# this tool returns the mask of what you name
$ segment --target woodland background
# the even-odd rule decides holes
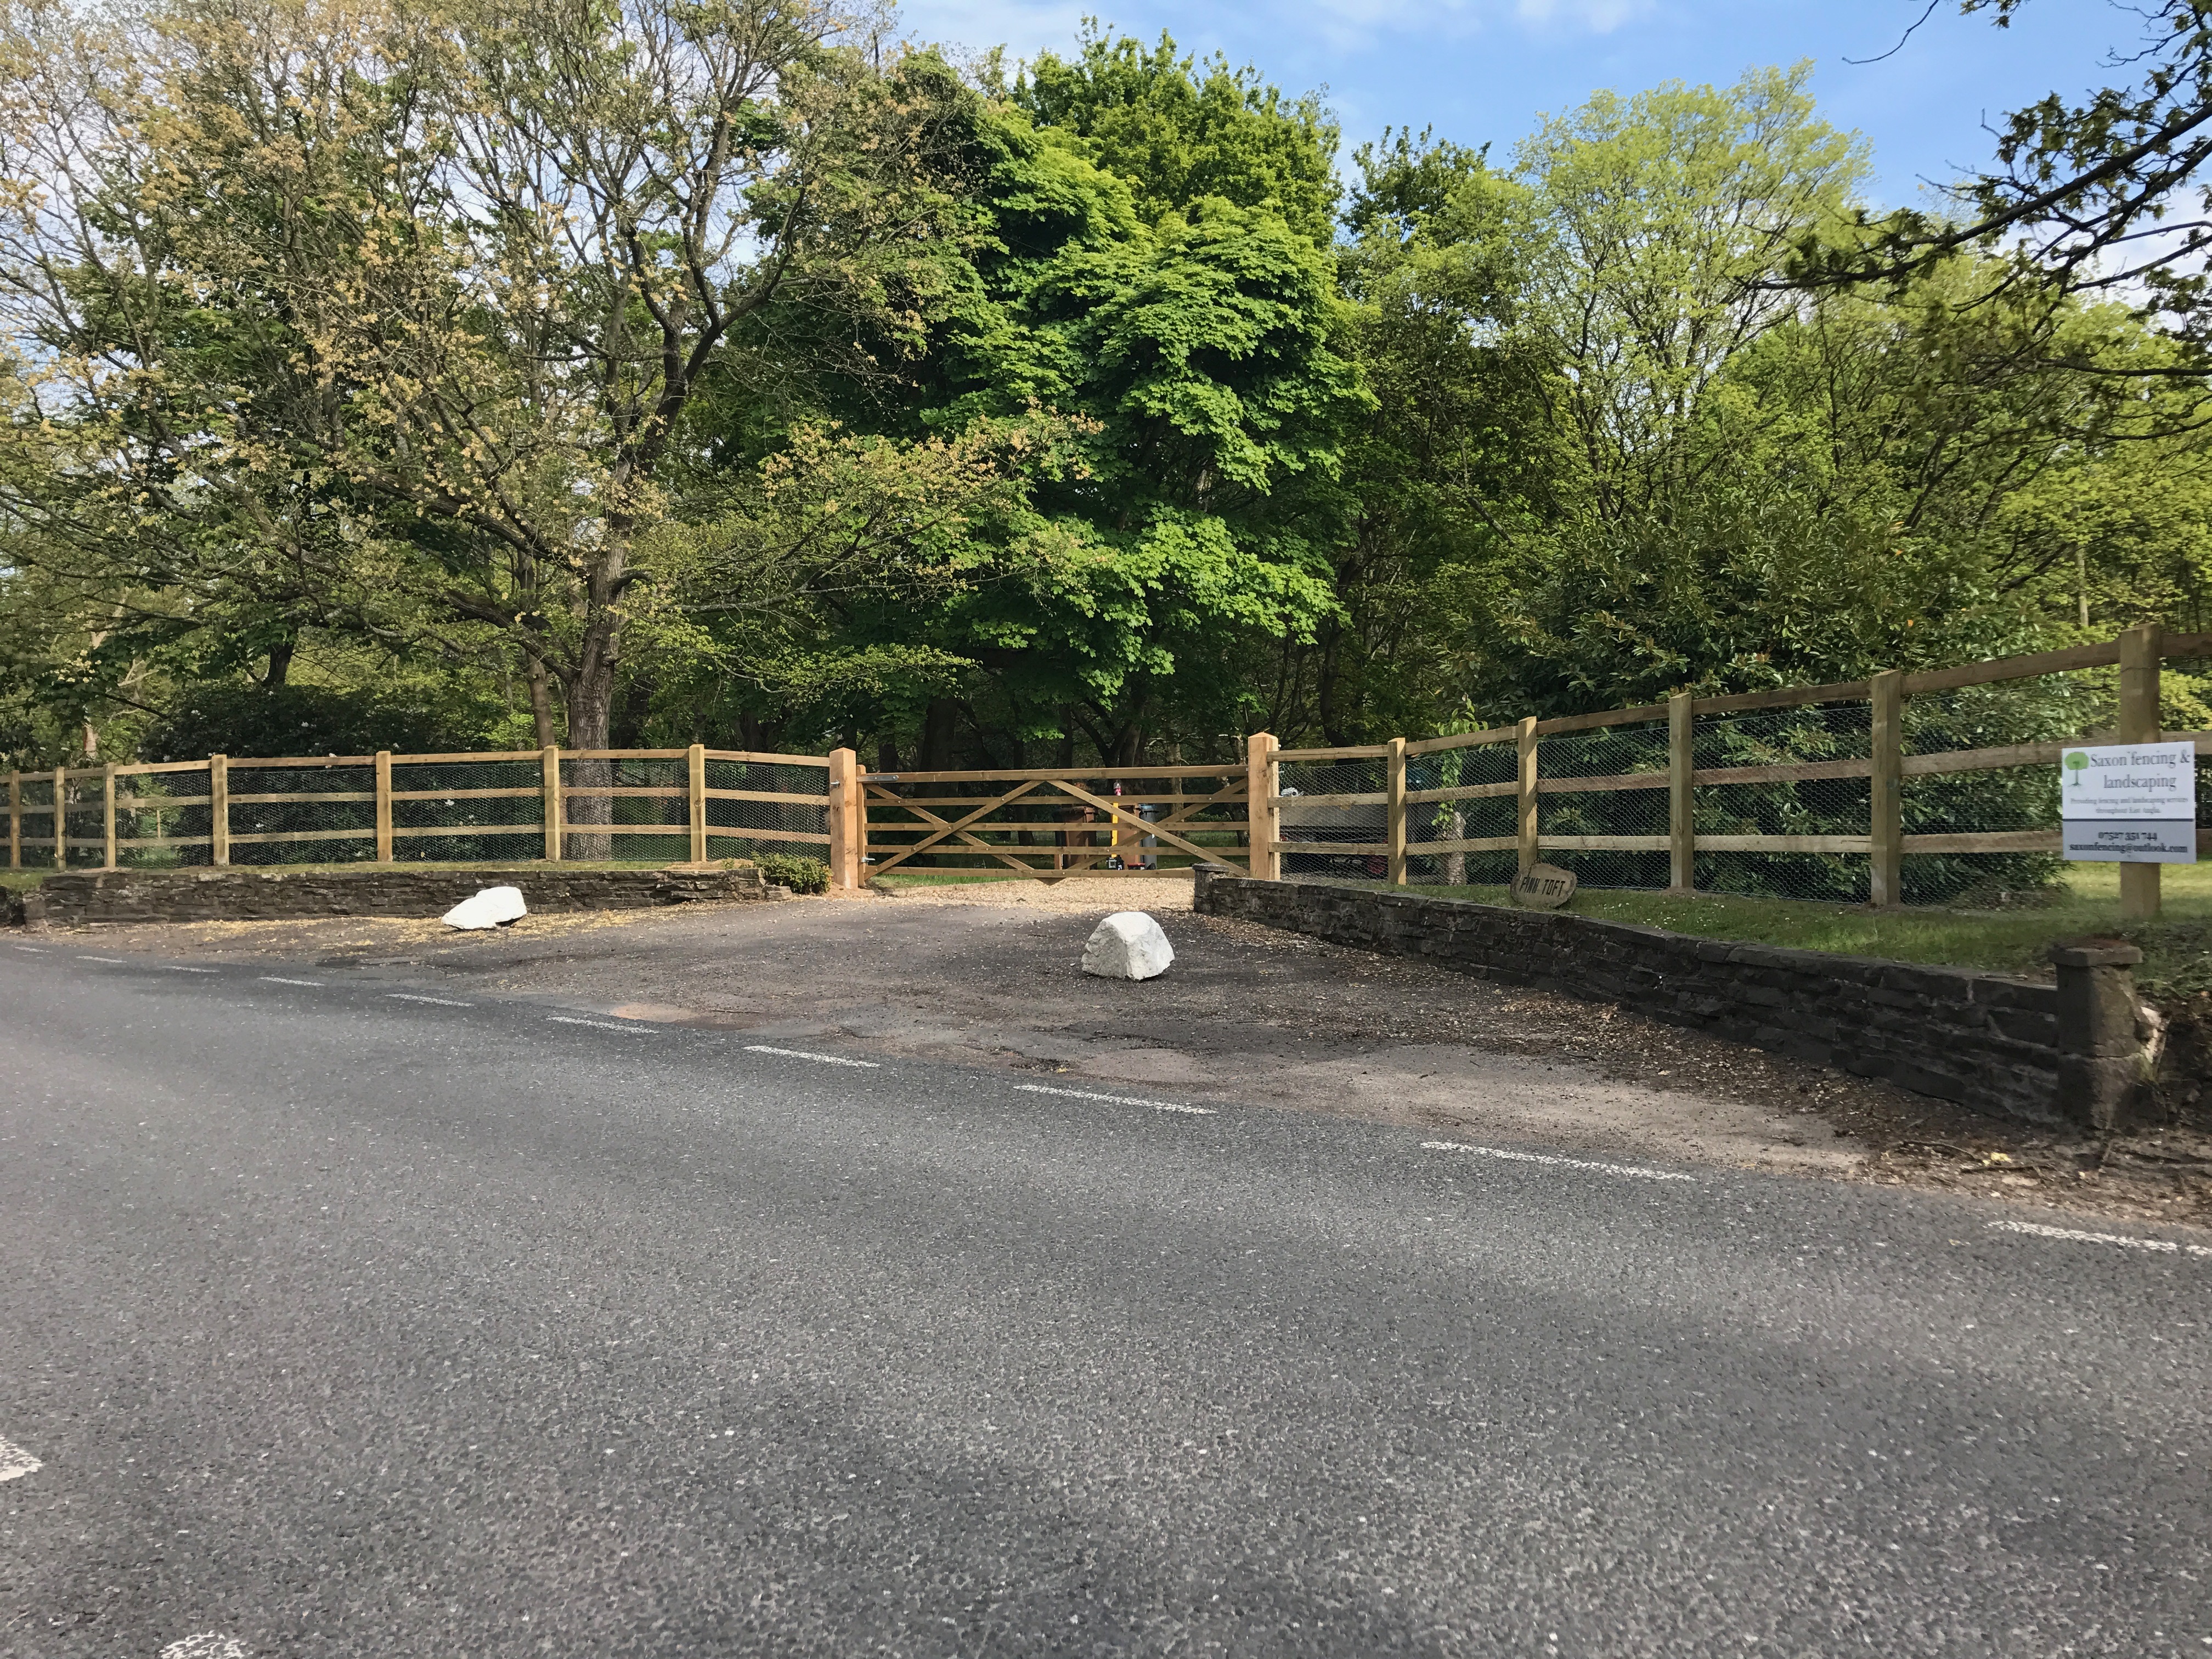
[[[2212,486],[2188,228],[2165,223],[2153,258],[2052,273],[2054,244],[1870,214],[1864,144],[1820,119],[1802,68],[1754,70],[1735,85],[1611,93],[1480,151],[1398,129],[1346,149],[1328,109],[1244,70],[1091,27],[1061,55],[952,61],[869,11],[776,0],[143,0],[120,9],[14,3],[0,45],[0,768],[138,758],[690,744],[808,753],[848,743],[882,769],[1224,759],[1249,730],[1330,745],[2039,650],[2149,618],[2211,629]],[[2001,152],[2014,182],[2086,143],[2055,100]],[[2195,27],[2147,119],[2202,88],[2203,8],[2165,0]],[[2173,725],[2212,727],[2191,678],[2172,677]]]

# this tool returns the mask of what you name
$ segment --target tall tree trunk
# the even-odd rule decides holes
[[[615,607],[620,594],[625,562],[623,544],[615,526],[609,524],[611,548],[589,567],[582,603],[584,627],[575,670],[565,678],[569,746],[580,750],[608,748],[621,641],[621,617]],[[612,798],[601,794],[574,797],[567,802],[566,823],[598,827],[613,823]],[[602,830],[568,835],[566,857],[584,861],[606,861],[614,855],[614,836]],[[611,786],[614,768],[609,760],[580,759],[573,764],[574,787],[603,790]]]
[[[537,746],[541,750],[553,746],[558,740],[551,702],[550,678],[544,660],[533,653],[526,653],[528,673],[529,693]]]
[[[268,670],[263,683],[265,689],[278,689],[287,684],[289,669],[297,648],[297,636],[292,636],[272,645],[269,652]]]

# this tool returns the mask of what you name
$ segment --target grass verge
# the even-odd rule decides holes
[[[2044,976],[2049,973],[2045,953],[2053,942],[2093,934],[2128,939],[2146,952],[2136,979],[2148,988],[2192,992],[2212,988],[2212,863],[2164,867],[2162,916],[2152,924],[2123,922],[2119,915],[2118,866],[2078,865],[2048,903],[1992,911],[1911,909],[1889,911],[1787,900],[1580,889],[1568,908],[1577,915],[1649,926],[1705,937],[1896,960]],[[1503,886],[1422,887],[1412,891],[1499,904],[1511,902]]]

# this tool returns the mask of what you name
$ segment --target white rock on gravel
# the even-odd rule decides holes
[[[1085,972],[1102,976],[1146,980],[1164,972],[1175,958],[1171,945],[1155,918],[1144,912],[1127,911],[1109,915],[1097,925],[1088,942],[1080,964]]]
[[[459,929],[471,930],[491,928],[518,920],[527,913],[520,890],[512,885],[501,885],[482,890],[453,908],[441,918],[447,925]]]

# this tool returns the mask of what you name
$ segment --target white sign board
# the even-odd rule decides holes
[[[2077,860],[2175,863],[2196,861],[2195,744],[2193,740],[2155,744],[2072,747],[2061,751],[2061,786],[2064,856]]]

